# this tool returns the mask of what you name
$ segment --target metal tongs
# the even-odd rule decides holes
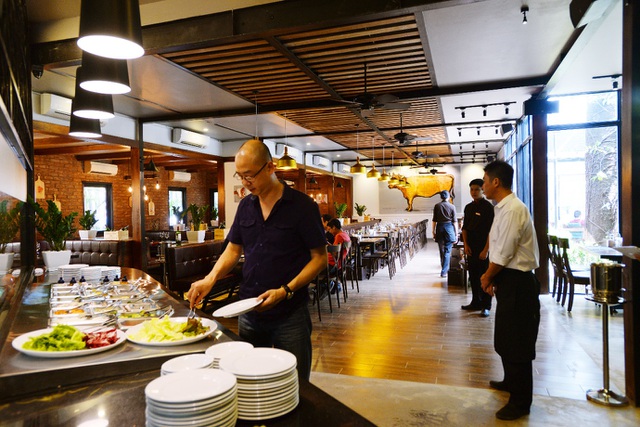
[[[195,308],[191,308],[187,316],[187,320],[192,319],[194,319],[196,317]]]

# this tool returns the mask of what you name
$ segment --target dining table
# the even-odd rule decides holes
[[[49,322],[52,275],[37,277],[25,291],[12,324],[8,339],[1,345],[0,357],[0,425],[59,426],[99,425],[128,426],[145,426],[145,387],[153,380],[159,377],[162,364],[175,357],[190,354],[203,353],[209,346],[241,339],[205,312],[197,310],[196,314],[209,324],[215,325],[215,330],[203,339],[182,345],[162,346],[148,346],[127,340],[106,351],[76,357],[60,358],[36,357],[15,349],[11,343],[23,334],[48,328]],[[299,404],[290,412],[276,418],[260,420],[238,420],[237,426],[374,426],[368,420],[307,381],[299,379]],[[171,305],[175,316],[186,316],[189,311],[188,302],[179,299],[163,285],[141,270],[121,267],[121,276],[126,276],[129,281],[144,281],[143,289],[160,305]]]

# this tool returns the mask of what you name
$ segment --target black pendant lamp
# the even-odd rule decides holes
[[[87,52],[83,52],[82,57],[82,79],[79,84],[84,89],[88,91],[104,94],[124,94],[131,91],[129,80],[128,68],[126,60],[114,59],[98,56]]]
[[[69,135],[74,137],[81,138],[98,138],[102,137],[101,129],[100,125],[100,121],[96,119],[89,119],[80,117],[72,114],[70,118]],[[72,110],[73,108],[73,102],[72,104]]]
[[[81,9],[78,45],[82,50],[104,57],[119,59],[135,59],[145,54],[142,45],[142,37],[139,0],[82,0]]]
[[[77,68],[75,95],[72,108],[72,114],[83,118],[104,120],[115,117],[113,105],[112,95],[102,94],[88,91],[81,88],[79,83],[83,78],[83,67]]]

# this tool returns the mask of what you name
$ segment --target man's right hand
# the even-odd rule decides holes
[[[193,283],[192,284],[187,294],[187,298],[190,302],[190,308],[193,308],[199,304],[208,294],[213,286],[215,282],[209,282],[208,278],[204,278]]]

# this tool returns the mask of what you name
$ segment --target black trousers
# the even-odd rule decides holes
[[[535,345],[537,338],[540,319],[539,282],[533,273],[510,269],[504,269],[494,278],[497,306],[496,310],[494,343],[497,353],[501,356],[505,375],[504,380],[508,390],[511,394],[509,402],[514,404],[523,409],[529,409],[532,401],[533,382],[532,377],[532,362],[535,358]]]
[[[467,256],[469,278],[472,291],[472,300],[470,304],[481,309],[491,309],[492,303],[492,296],[485,292],[484,291],[481,286],[481,277],[487,270],[489,263],[489,259],[481,260],[478,256]]]

